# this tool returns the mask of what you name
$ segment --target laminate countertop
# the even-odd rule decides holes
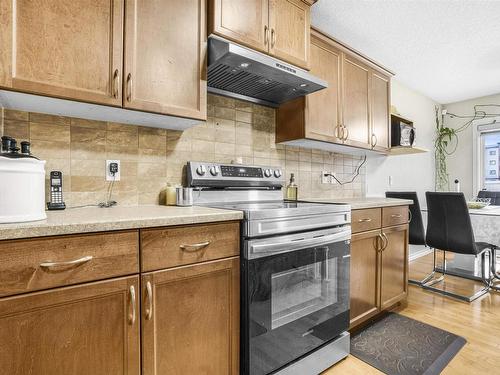
[[[244,217],[242,211],[216,209],[196,206],[190,207],[162,206],[152,206],[115,207],[109,208],[89,207],[68,209],[61,211],[48,211],[46,220],[22,223],[0,224],[0,240],[37,237],[59,235],[131,229],[204,223],[235,220],[240,220]]]
[[[340,198],[324,199],[318,198],[308,199],[306,200],[310,202],[325,203],[336,204],[334,203],[345,204],[349,204],[352,210],[374,208],[384,207],[399,206],[409,205],[413,204],[413,200],[391,198],[371,197],[366,197],[364,198]]]

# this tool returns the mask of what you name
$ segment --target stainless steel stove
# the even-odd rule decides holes
[[[350,206],[343,204],[323,204],[283,200],[284,177],[281,169],[275,167],[238,165],[203,162],[189,162],[187,168],[188,185],[195,188],[194,204],[243,211],[241,251],[241,373],[246,375],[285,374],[317,374],[349,354],[349,283],[351,220]]]

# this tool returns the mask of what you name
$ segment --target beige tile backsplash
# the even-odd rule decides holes
[[[183,183],[183,166],[190,160],[228,162],[240,157],[245,164],[270,165],[284,168],[287,179],[294,172],[299,188],[299,198],[322,197],[328,198],[364,196],[365,171],[363,167],[355,182],[345,185],[321,185],[319,173],[323,170],[332,170],[341,179],[348,179],[361,160],[357,157],[275,144],[275,113],[273,109],[219,96],[208,95],[208,121],[183,132],[26,112],[4,109],[0,121],[3,126],[3,133],[21,140],[30,140],[34,154],[47,162],[45,171],[60,170],[64,174],[64,197],[68,206],[73,206],[98,203],[106,199],[109,182],[105,182],[105,159],[117,159],[121,161],[121,181],[114,183],[113,198],[121,205],[154,204],[163,203],[163,191],[167,183],[178,184]]]

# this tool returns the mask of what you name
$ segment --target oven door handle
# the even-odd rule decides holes
[[[262,256],[266,254],[271,254],[289,252],[305,248],[323,246],[332,243],[350,240],[350,231],[342,231],[342,232],[316,237],[306,238],[275,243],[270,243],[250,244],[250,258],[254,258]]]

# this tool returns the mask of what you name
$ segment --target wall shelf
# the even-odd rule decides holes
[[[429,152],[429,150],[419,147],[410,147],[396,146],[391,148],[388,155],[390,156],[397,155],[405,155],[423,153]]]

